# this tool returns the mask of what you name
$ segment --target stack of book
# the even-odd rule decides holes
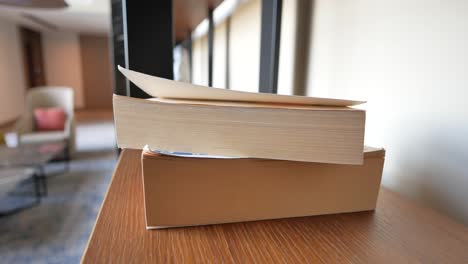
[[[177,82],[147,75],[118,67],[120,71],[131,81],[154,98],[140,99],[114,95],[114,116],[119,147],[124,148],[142,149],[143,182],[147,229],[222,223],[372,210],[375,209],[381,178],[385,153],[383,149],[364,147],[365,110],[351,107],[364,102],[337,99],[252,93],[213,88]]]

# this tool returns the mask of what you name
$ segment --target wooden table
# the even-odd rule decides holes
[[[381,189],[377,208],[375,212],[365,212],[229,224],[156,230],[147,231],[145,227],[140,159],[140,151],[124,149],[83,257],[83,263],[221,263],[285,263],[316,262],[329,263],[342,262],[375,263],[379,262],[398,263],[416,262],[429,263],[468,263],[468,228],[449,219],[429,209],[421,207],[384,188]]]

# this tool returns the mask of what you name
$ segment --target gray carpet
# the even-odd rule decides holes
[[[63,172],[63,162],[50,163],[46,168],[49,190],[48,196],[44,198],[40,204],[20,212],[14,215],[0,218],[0,263],[79,263],[87,242],[112,175],[116,160],[114,130],[111,122],[102,122],[98,123],[82,123],[77,126],[77,153],[72,162],[68,172]],[[18,184],[8,197],[3,199],[2,206],[11,206],[30,202],[33,197],[31,179]]]

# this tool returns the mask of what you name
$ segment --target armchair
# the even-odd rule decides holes
[[[72,88],[68,87],[37,87],[29,90],[26,96],[26,108],[23,114],[16,124],[16,130],[18,134],[18,144],[22,144],[41,143],[53,141],[65,141],[67,144],[68,158],[74,153],[75,147],[75,135],[74,112],[74,93]],[[56,131],[38,132],[34,130],[34,117],[33,113],[34,109],[40,107],[59,107],[63,108],[66,114],[65,131]]]

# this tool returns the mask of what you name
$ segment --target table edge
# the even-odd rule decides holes
[[[88,251],[89,247],[91,241],[94,236],[95,230],[103,209],[103,208],[108,197],[109,192],[114,181],[115,177],[116,174],[121,162],[125,149],[122,149],[121,154],[120,152],[119,157],[115,166],[113,174],[108,186],[98,213],[93,226],[92,230],[90,234],[86,245],[81,258],[80,263],[83,263]]]

